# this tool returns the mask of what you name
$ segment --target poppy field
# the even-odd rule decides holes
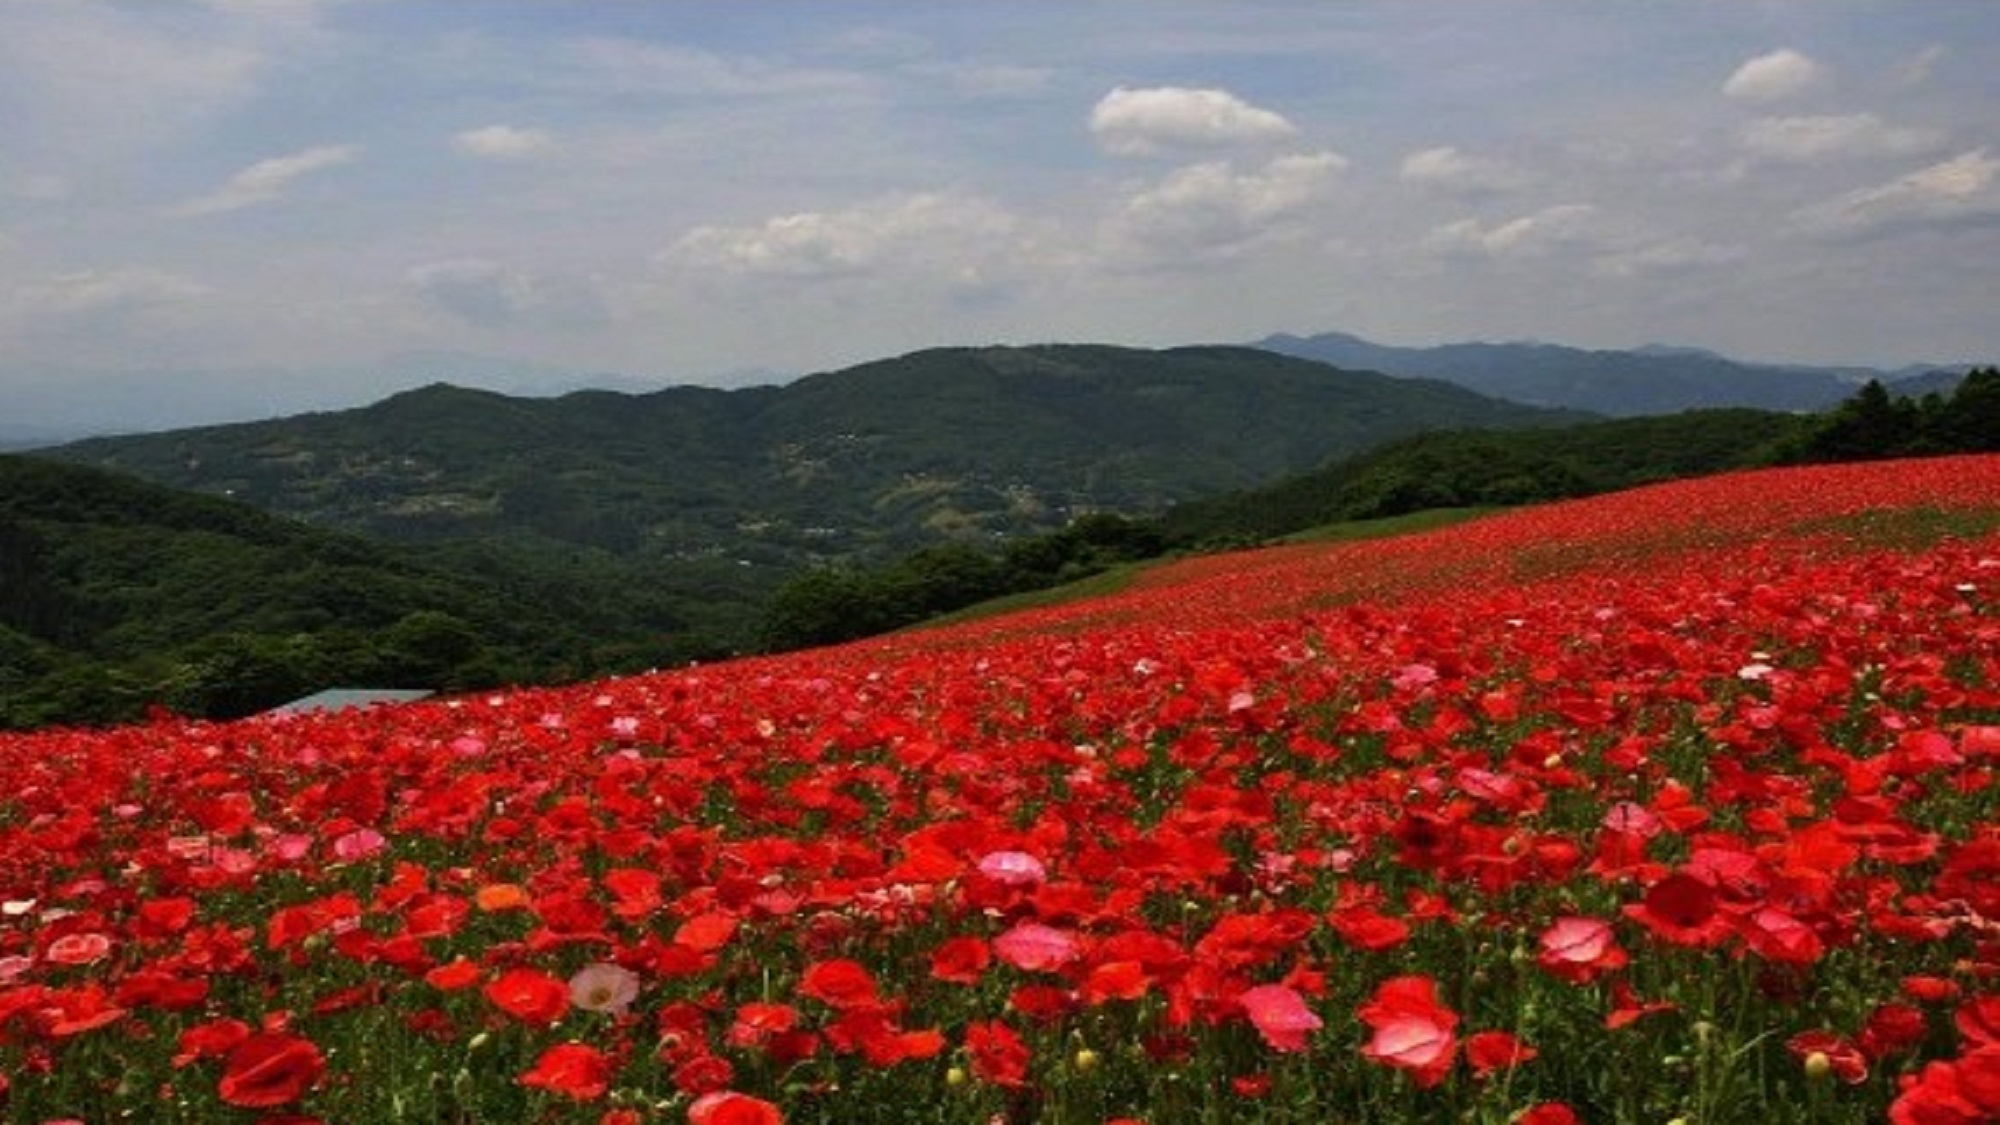
[[[2000,1123],[2000,456],[1732,474],[1502,514],[1416,535],[1189,559],[1147,572],[1122,594],[859,644],[560,689],[525,690],[334,715],[43,732],[0,739],[0,1117],[17,1122],[558,1122],[590,1125],[959,1122],[989,1125],[1229,1122],[1720,1123]]]

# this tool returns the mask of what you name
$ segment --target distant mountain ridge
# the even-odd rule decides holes
[[[1349,334],[1329,332],[1308,336],[1278,334],[1256,342],[1255,347],[1353,369],[1377,371],[1396,376],[1444,380],[1490,396],[1545,407],[1574,409],[1617,418],[1672,413],[1689,410],[1740,407],[1789,412],[1824,410],[1838,403],[1871,378],[1891,386],[1907,379],[1926,380],[1909,386],[1910,393],[1949,389],[1957,378],[1920,365],[1891,372],[1851,366],[1825,367],[1753,363],[1734,360],[1706,350],[1655,344],[1631,350],[1590,350],[1540,342],[1458,343],[1427,347],[1381,345]]]
[[[528,538],[666,558],[728,558],[773,565],[898,551],[942,539],[981,540],[1050,530],[1082,510],[1150,511],[1185,499],[1249,485],[1413,433],[1442,428],[1506,428],[1574,421],[1577,415],[1498,401],[1446,383],[1340,370],[1315,362],[1242,347],[1194,347],[1158,351],[1091,345],[932,349],[772,386],[729,390],[682,386],[643,394],[592,391],[532,400],[440,384],[405,392],[360,409],[73,443],[41,454],[123,471],[177,487],[226,496],[320,524],[401,539]]]

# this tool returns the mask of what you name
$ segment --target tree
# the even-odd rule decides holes
[[[1918,407],[1910,400],[1891,396],[1879,380],[1870,380],[1853,396],[1841,403],[1823,421],[1783,456],[1783,460],[1813,462],[1874,460],[1905,455],[1917,450],[1920,436]]]
[[[1941,452],[2000,452],[2000,368],[1990,366],[1971,370],[1949,399],[1942,403],[1931,422],[1929,436]]]

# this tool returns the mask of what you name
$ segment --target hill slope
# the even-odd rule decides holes
[[[1767,462],[1781,443],[1808,430],[1811,419],[1765,411],[1734,409],[1617,419],[1530,431],[1498,432],[1439,431],[1413,436],[1252,489],[1199,499],[1173,508],[1159,520],[1167,538],[1180,543],[1269,538],[1341,520],[1375,519],[1433,508],[1510,506],[1601,493],[1648,483],[1753,467]]]
[[[934,350],[809,377],[785,386],[726,391],[682,387],[641,395],[589,392],[536,401],[436,384],[355,411],[74,443],[46,455],[125,471],[182,488],[225,495],[312,522],[407,540],[502,538],[584,545],[655,558],[711,558],[788,565],[817,558],[878,554],[942,539],[1012,536],[1061,526],[1075,512],[1108,508],[1135,512],[1250,484],[1413,433],[1440,428],[1518,427],[1572,420],[1574,416],[1495,401],[1447,384],[1336,370],[1310,361],[1242,348],[1191,348],[1156,352],[1094,345]]]
[[[464,688],[521,679],[552,680],[603,670],[610,645],[640,643],[648,626],[662,635],[672,630],[606,595],[605,584],[547,582],[497,566],[483,572],[433,565],[409,551],[280,519],[238,503],[184,493],[101,470],[0,455],[0,726],[129,719],[147,704],[163,703],[192,714],[238,715],[317,688],[344,683]]]
[[[713,1121],[1054,1125],[1084,1121],[1669,1121],[1669,1114],[1715,1125],[1825,1125],[1986,1120],[1969,1099],[1991,1094],[2000,676],[1993,583],[2000,549],[2000,456],[1730,474],[1505,514],[1421,536],[1185,560],[1116,597],[923,634],[591,685],[333,715],[0,738],[0,900],[9,904],[0,1048],[10,1120],[251,1120],[604,1122],[636,1091],[705,1083]],[[633,1051],[633,1019],[672,1032]]]

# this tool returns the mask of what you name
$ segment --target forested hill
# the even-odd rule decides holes
[[[1573,421],[1579,416],[1493,400],[1448,384],[1355,372],[1252,349],[1215,347],[1149,351],[1100,345],[935,349],[768,387],[729,391],[685,387],[638,395],[590,391],[553,399],[524,399],[436,384],[357,410],[75,443],[42,454],[123,471],[182,488],[226,496],[323,525],[407,540],[501,539],[581,545],[650,558],[727,560],[789,568],[805,561],[876,556],[942,540],[988,540],[1050,530],[1091,509],[1139,512],[1260,482],[1410,434],[1442,428],[1510,428]]]
[[[569,678],[616,662],[616,643],[639,644],[641,622],[603,593],[522,574],[447,567],[416,558],[411,552],[271,516],[240,504],[181,492],[103,471],[16,456],[0,456],[0,727],[131,719],[146,705],[163,704],[188,714],[232,716],[325,687],[344,684],[456,688]],[[654,621],[662,640],[672,631]]]
[[[1458,343],[1429,347],[1403,347],[1377,344],[1342,332],[1309,336],[1277,335],[1258,342],[1259,347],[1343,367],[1379,371],[1398,376],[1441,379],[1488,395],[1526,403],[1582,410],[1613,417],[1666,414],[1699,409],[1740,407],[1779,411],[1820,411],[1838,404],[1869,379],[1881,379],[1895,392],[1917,396],[1930,391],[1949,391],[1956,379],[1935,373],[1886,373],[1863,368],[1746,363],[1698,349],[1654,347],[1631,350],[1593,350],[1543,343]]]

